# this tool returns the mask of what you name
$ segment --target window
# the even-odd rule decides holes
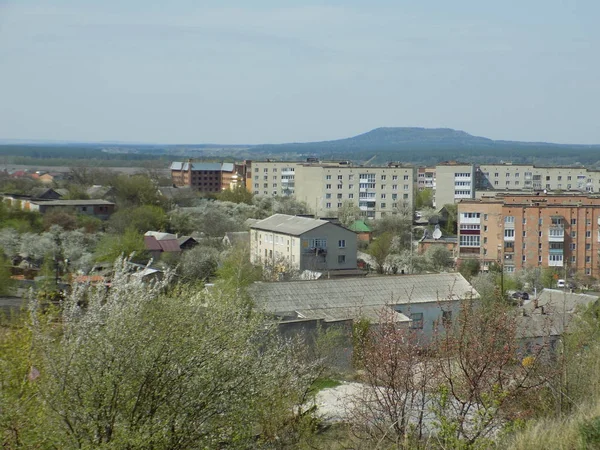
[[[385,199],[386,198],[386,194],[384,193],[382,194],[381,195],[381,199]]]
[[[577,221],[576,218],[572,218],[571,221],[571,225],[576,225]]]
[[[403,199],[408,199],[409,197],[409,195],[405,193],[404,195],[403,193]]]
[[[510,175],[510,174],[508,171],[506,174],[506,177],[509,177]]]
[[[326,180],[331,180],[331,175],[326,175]]]
[[[345,248],[346,246],[346,241],[344,240],[339,240],[338,243],[338,247],[341,248]]]
[[[337,205],[338,208],[341,208],[342,207],[342,203],[340,202],[338,202]]]
[[[397,175],[393,175],[392,178],[393,181],[395,181],[399,178],[398,177]]]
[[[351,173],[349,176],[348,174],[348,179],[349,181],[353,181],[354,177],[353,173],[352,175]]]
[[[574,238],[576,238],[576,233],[577,235],[576,231],[572,231],[571,233],[571,237]]]
[[[576,258],[575,256],[571,256],[571,263],[575,263],[576,262]]]
[[[273,175],[273,180],[277,180],[278,178],[276,174],[274,177]]]
[[[576,248],[576,243],[570,243],[570,248],[571,250],[575,250]]]
[[[487,242],[488,238],[486,237],[483,238],[483,243],[486,244],[487,244]]]
[[[463,247],[479,247],[480,245],[480,236],[476,235],[460,235],[460,240],[459,245]]]
[[[514,216],[505,216],[504,222],[507,223],[514,223]]]
[[[342,180],[343,176],[342,175],[338,175],[337,179],[340,180]]]
[[[326,208],[331,208],[331,203],[329,202],[327,203],[326,204]]]
[[[586,275],[591,275],[591,270],[590,268],[586,268],[585,271]]]
[[[409,190],[409,186],[410,185],[406,184],[403,186],[403,190]]]
[[[385,208],[386,208],[386,203],[381,203],[380,206],[382,209]]]
[[[260,169],[256,168],[254,170],[255,174],[257,172],[259,172],[259,170]]]
[[[409,176],[408,175],[404,175],[403,180],[405,181],[409,180]]]
[[[381,175],[381,181],[385,181],[386,179],[386,175]]]
[[[411,328],[414,329],[423,329],[423,313],[411,313],[410,317],[412,321],[411,324]]]
[[[338,199],[342,199],[342,195],[344,194],[338,193],[337,196]]]
[[[331,193],[326,193],[326,199],[330,199],[331,197]]]
[[[488,219],[488,214],[484,214],[484,220],[487,221]]]
[[[397,184],[393,184],[395,185],[392,185],[392,190],[396,190],[398,189],[398,185]]]
[[[383,183],[381,186],[381,189],[385,189],[386,187],[385,183],[384,185]]]
[[[353,199],[353,195],[355,194],[351,193],[347,195],[349,196],[348,197],[349,199]]]
[[[346,261],[346,255],[338,255],[337,260],[338,258],[338,264],[344,264]]]
[[[587,238],[591,238],[591,232],[592,231],[588,230],[587,229],[585,237]]]
[[[586,256],[585,258],[585,262],[588,263],[592,262],[591,261],[591,257],[590,256]]]
[[[394,193],[392,195],[392,200],[397,200],[398,196],[398,194]]]
[[[263,172],[264,171],[266,174],[268,172],[268,168],[264,168]]]
[[[342,189],[342,184],[338,184],[337,187],[337,189]]]
[[[515,230],[513,229],[505,229],[504,232],[504,237],[507,238],[514,238],[515,234]]]
[[[585,246],[586,250],[591,250],[591,245],[590,243],[586,243]]]
[[[483,228],[484,232],[486,232],[488,231],[488,226],[486,225],[484,225],[484,230]]]
[[[452,322],[452,311],[442,311],[442,323],[444,327],[446,327],[451,326]]]
[[[326,184],[326,189],[331,189],[331,184]]]

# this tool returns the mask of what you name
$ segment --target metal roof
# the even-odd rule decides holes
[[[197,163],[191,162],[191,171],[220,171],[233,172],[235,167],[233,163]],[[190,169],[190,162],[171,162],[170,170],[182,171],[186,171]]]
[[[309,311],[319,312],[319,310],[360,311],[361,308],[381,308],[387,305],[400,305],[454,301],[470,297],[479,298],[478,294],[460,273],[444,273],[442,274],[406,275],[311,281],[278,282],[268,283],[263,282],[255,283],[249,288],[250,294],[257,304],[270,313],[281,314],[292,311],[300,312],[304,315],[309,315]]]
[[[330,222],[324,220],[281,214],[276,214],[259,221],[250,226],[253,229],[258,229],[296,236],[298,236]]]
[[[92,206],[99,205],[103,206],[114,205],[114,203],[108,201],[97,199],[90,199],[88,200],[41,200],[31,201],[31,203],[40,205],[61,206]]]

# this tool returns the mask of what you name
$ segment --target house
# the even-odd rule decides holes
[[[359,241],[363,241],[369,243],[371,242],[372,236],[372,231],[370,227],[366,224],[364,220],[357,220],[348,227],[348,228],[356,233],[357,233],[357,237]]]
[[[182,250],[188,250],[193,248],[197,246],[199,243],[196,239],[191,236],[181,236],[177,238],[181,251]]]
[[[235,246],[239,244],[248,244],[250,236],[250,232],[244,231],[242,232],[226,232],[222,242],[226,246]]]
[[[30,200],[27,204],[22,206],[22,209],[28,209],[32,211],[37,211],[43,214],[52,211],[63,210],[79,214],[92,216],[104,220],[108,219],[115,209],[115,204],[104,200],[51,200],[47,201],[41,200]]]
[[[116,197],[116,190],[111,186],[94,185],[86,189],[86,193],[91,199],[95,199],[114,200]]]
[[[165,252],[172,253],[179,253],[181,249],[179,241],[176,235],[168,233],[148,231],[144,235],[144,241],[146,248],[154,259],[160,258],[161,254]]]
[[[63,197],[57,190],[50,188],[46,188],[42,187],[40,188],[36,188],[31,191],[31,197],[35,199],[52,200],[57,200]]]
[[[250,232],[251,262],[270,268],[276,268],[279,273],[287,273],[294,271],[315,270],[319,271],[328,270],[357,269],[357,238],[355,233],[341,226],[324,220],[281,214],[276,214],[251,225]]]
[[[524,304],[517,322],[517,332],[525,354],[531,354],[534,349],[545,345],[552,351],[556,350],[556,345],[562,335],[567,332],[574,316],[592,304],[598,301],[598,297],[593,295],[573,293],[557,289],[544,289],[537,298]]]
[[[371,323],[377,323],[382,314],[396,322],[418,331],[420,340],[424,345],[432,338],[436,325],[452,321],[458,314],[461,300],[480,298],[478,294],[462,275],[458,273],[352,278],[312,281],[297,281],[270,283],[262,282],[254,283],[249,289],[249,293],[259,307],[282,322],[298,328],[297,322],[309,321],[340,322],[366,317]]]

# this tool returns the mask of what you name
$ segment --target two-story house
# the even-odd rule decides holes
[[[251,255],[251,262],[275,269],[280,272],[314,270],[318,271],[333,270],[356,269],[357,265],[357,236],[354,232],[334,223],[324,220],[280,214],[276,214],[252,225],[250,233]]]

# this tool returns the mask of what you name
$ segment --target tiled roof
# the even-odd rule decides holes
[[[259,221],[250,226],[253,229],[257,229],[269,231],[296,236],[298,236],[311,230],[326,224],[330,222],[324,220],[281,214],[276,214]]]
[[[268,312],[276,314],[297,311],[306,316],[309,311],[328,310],[356,310],[362,308],[381,308],[386,305],[453,301],[470,297],[479,298],[478,294],[461,274],[455,273],[444,273],[442,274],[408,275],[340,279],[332,280],[255,283],[248,289],[251,295],[259,306],[263,307]]]

